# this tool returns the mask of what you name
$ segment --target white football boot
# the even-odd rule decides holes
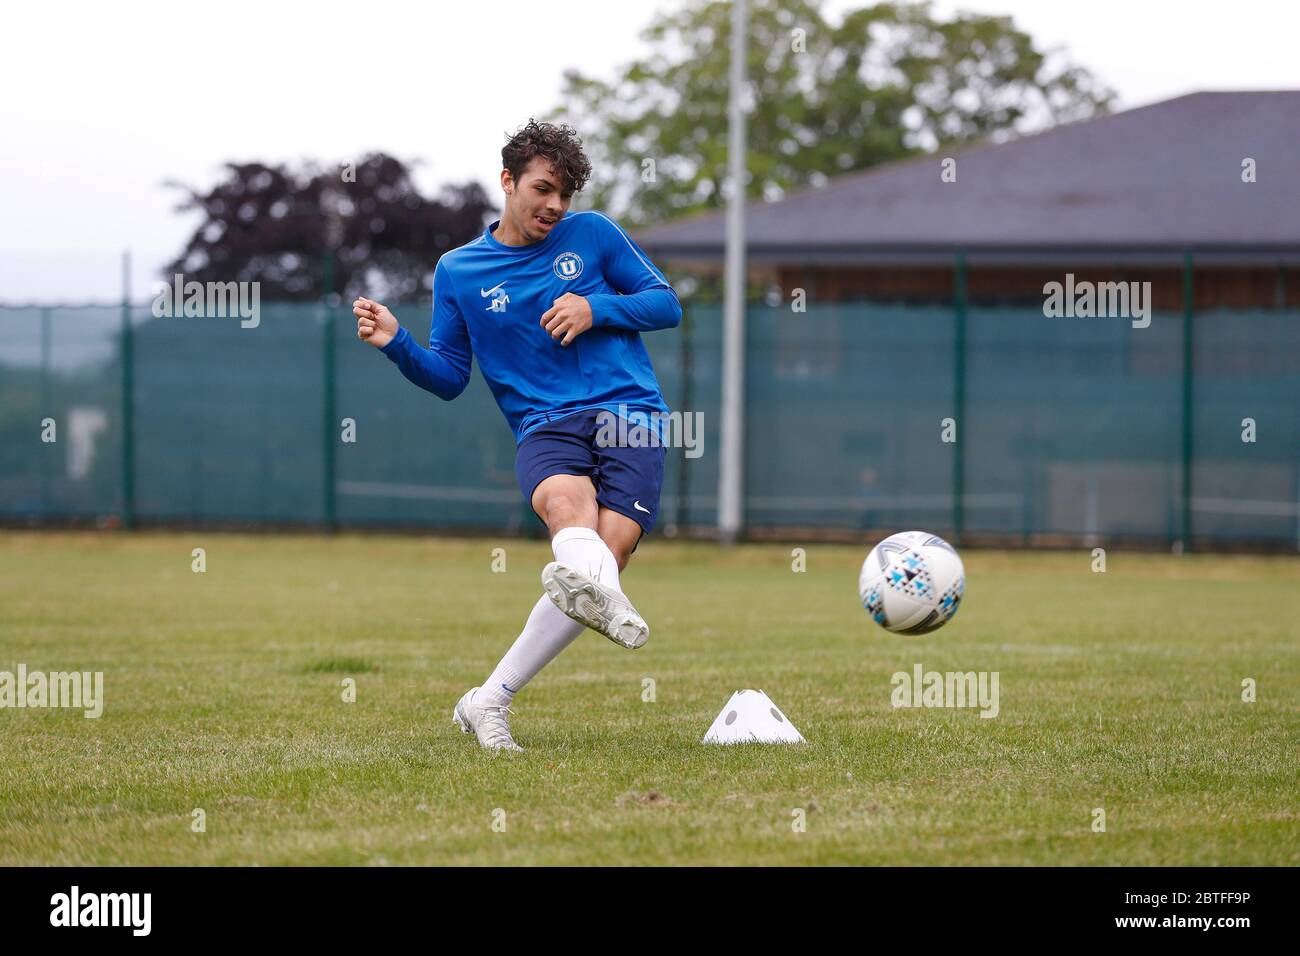
[[[620,646],[630,649],[639,648],[647,642],[649,632],[648,625],[625,596],[565,564],[551,561],[543,570],[541,578],[544,590],[555,605],[569,617],[602,634]]]
[[[474,702],[473,697],[479,687],[474,687],[465,693],[454,708],[453,721],[465,733],[474,732],[483,748],[493,750],[524,751],[512,738],[507,716],[512,713],[506,705],[487,703],[481,705]]]

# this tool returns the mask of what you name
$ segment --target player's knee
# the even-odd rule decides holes
[[[594,517],[595,501],[588,501],[582,496],[563,491],[548,495],[543,504],[542,514],[545,522],[552,533],[566,527],[589,524]]]

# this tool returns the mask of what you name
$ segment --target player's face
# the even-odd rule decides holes
[[[506,211],[518,233],[529,243],[544,239],[568,210],[573,194],[563,192],[561,179],[542,157],[534,157],[520,175],[518,182],[511,182],[508,171],[502,176],[507,186]]]

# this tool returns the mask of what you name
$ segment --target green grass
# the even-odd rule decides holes
[[[526,754],[484,754],[449,722],[457,696],[485,677],[521,627],[549,552],[544,543],[343,536],[337,538],[172,534],[0,533],[0,669],[104,671],[106,706],[99,720],[66,710],[0,709],[0,864],[1275,864],[1299,864],[1300,562],[1285,558],[1149,556],[1111,552],[1106,574],[1091,574],[1089,553],[966,553],[967,598],[955,622],[933,635],[908,639],[879,630],[857,603],[856,573],[865,549],[809,546],[806,573],[791,573],[790,546],[754,545],[731,550],[652,539],[641,548],[623,583],[653,627],[649,645],[632,653],[588,632],[519,696],[513,726]],[[891,707],[890,676],[919,662],[928,670],[999,671],[1001,713]],[[809,739],[805,746],[704,747],[698,741],[731,692],[763,688]],[[507,548],[508,573],[491,573],[491,549]],[[206,548],[207,572],[191,572],[192,548]],[[1241,701],[1241,680],[1257,680],[1258,702]],[[1106,808],[1107,832],[1091,832],[1094,807]],[[193,809],[206,811],[206,833],[191,832]],[[807,832],[792,831],[792,809],[806,811]],[[657,701],[641,701],[645,677],[656,680]],[[505,809],[506,832],[492,830],[494,809]],[[344,681],[356,681],[356,703],[342,701]]]

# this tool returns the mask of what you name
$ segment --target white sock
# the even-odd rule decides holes
[[[569,618],[553,604],[548,596],[542,595],[532,610],[522,632],[474,697],[476,701],[480,695],[487,701],[507,705],[511,703],[515,695],[549,663],[586,629],[584,625]]]
[[[532,610],[522,632],[474,697],[482,695],[487,702],[509,705],[516,694],[585,630],[584,625],[571,619],[556,607],[544,594]],[[594,529],[576,526],[560,530],[551,542],[555,558],[622,594],[617,563],[613,554]]]
[[[564,563],[622,594],[617,562],[611,550],[593,529],[576,526],[563,529],[554,536],[552,546],[556,559]]]

